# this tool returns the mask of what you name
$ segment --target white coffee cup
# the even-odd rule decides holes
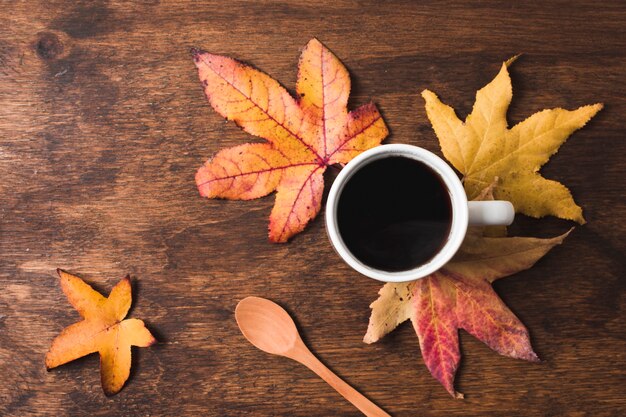
[[[326,206],[326,227],[329,238],[336,251],[343,260],[354,269],[364,275],[377,280],[387,282],[405,282],[422,278],[440,269],[453,257],[463,242],[468,226],[501,225],[510,225],[514,218],[514,208],[509,201],[468,201],[462,183],[451,167],[443,160],[428,150],[419,147],[403,144],[390,144],[376,147],[360,154],[346,165],[336,178],[331,188]],[[418,161],[429,167],[439,176],[449,193],[452,209],[452,219],[449,234],[446,241],[436,255],[427,262],[409,270],[390,272],[374,268],[363,263],[352,254],[342,239],[337,222],[337,208],[339,199],[346,183],[359,170],[373,161],[392,156],[410,158]]]

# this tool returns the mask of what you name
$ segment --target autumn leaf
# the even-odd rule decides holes
[[[360,153],[381,143],[389,132],[374,103],[366,104],[351,112],[347,110],[350,82],[348,71],[337,58],[317,40],[313,38],[305,47],[300,57],[296,87],[297,99],[291,96],[277,81],[259,71],[228,57],[216,55],[193,49],[192,54],[206,95],[213,108],[224,117],[233,121],[246,132],[265,139],[268,143],[249,143],[220,151],[196,173],[196,182],[201,195],[211,198],[246,200],[262,197],[276,190],[276,201],[270,216],[269,237],[272,242],[286,242],[289,238],[303,230],[307,223],[316,216],[320,209],[324,185],[323,174],[327,167],[334,164],[345,164]]]
[[[128,378],[131,366],[131,346],[147,347],[157,342],[146,328],[143,321],[138,319],[124,319],[132,303],[130,278],[128,276],[120,281],[112,290],[108,298],[104,297],[79,278],[64,271],[58,270],[61,286],[70,303],[84,319],[66,328],[54,340],[46,356],[46,366],[48,370],[92,353],[98,352],[100,356],[101,384],[106,395],[113,395],[120,391]]]
[[[569,233],[550,239],[519,237],[484,237],[482,228],[470,228],[463,244],[453,259],[439,271],[419,280],[406,283],[389,283],[383,286],[379,293],[379,298],[370,305],[372,311],[364,342],[373,344],[406,320],[411,320],[418,337],[421,352],[425,363],[432,375],[456,398],[464,397],[454,389],[454,377],[460,361],[458,329],[464,329],[501,355],[538,362],[537,356],[532,349],[527,329],[496,294],[491,285],[495,280],[529,268],[552,248],[561,243]],[[479,195],[480,199],[493,199],[489,191]]]
[[[538,171],[559,148],[574,131],[582,127],[602,108],[602,104],[587,105],[572,111],[557,108],[538,112],[508,130],[506,115],[512,96],[512,87],[507,67],[515,60],[511,59],[503,64],[496,78],[477,92],[473,110],[464,122],[458,119],[453,108],[443,104],[433,92],[425,90],[421,93],[426,103],[427,114],[438,138],[444,155],[464,176],[464,185],[469,198],[473,198],[497,177],[501,178],[494,197],[512,202],[518,212],[534,217],[550,215],[583,223],[582,209],[575,203],[569,190],[561,183],[543,178]]]

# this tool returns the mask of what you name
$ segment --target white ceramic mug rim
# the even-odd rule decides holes
[[[343,260],[354,269],[364,275],[377,280],[387,282],[405,282],[422,278],[440,269],[453,257],[462,243],[468,227],[468,206],[466,194],[457,175],[449,165],[435,154],[427,150],[416,146],[404,144],[388,144],[376,147],[364,152],[356,157],[345,166],[336,178],[331,188],[326,206],[326,227],[329,238],[334,248]],[[449,234],[446,242],[439,252],[428,262],[410,270],[391,272],[373,268],[361,262],[347,248],[338,231],[336,213],[338,199],[348,179],[360,168],[375,160],[395,155],[407,157],[421,162],[427,165],[438,174],[447,188],[450,196],[452,208],[452,221]]]

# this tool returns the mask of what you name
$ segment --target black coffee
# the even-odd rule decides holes
[[[421,265],[432,259],[444,245],[450,232],[452,213],[450,196],[441,178],[432,169],[420,162],[410,158],[398,156],[392,156],[373,161],[362,167],[347,181],[339,198],[337,210],[337,221],[339,232],[345,244],[351,253],[364,264],[377,269],[393,272],[409,270]]]

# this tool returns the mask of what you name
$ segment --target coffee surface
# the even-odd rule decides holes
[[[337,209],[337,219],[339,232],[345,244],[352,254],[364,264],[377,269],[392,272],[409,270],[424,264],[434,257],[444,245],[449,234],[452,220],[452,210],[450,196],[441,178],[431,168],[420,162],[410,158],[398,156],[391,156],[373,161],[359,169],[345,184],[339,199]]]

